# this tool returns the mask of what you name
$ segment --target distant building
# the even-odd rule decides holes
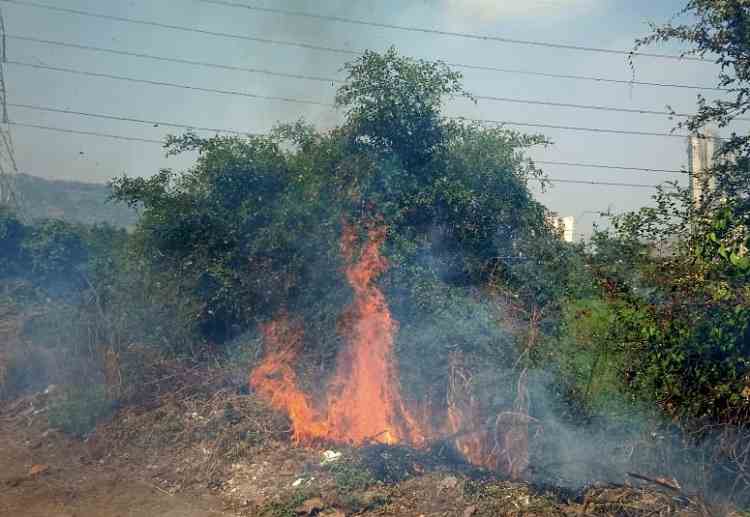
[[[573,243],[575,239],[575,219],[573,216],[559,217],[558,212],[551,212],[549,215],[549,221],[553,228],[560,232],[564,242]]]
[[[690,177],[690,189],[692,201],[696,206],[701,204],[703,197],[716,187],[715,178],[712,177],[711,170],[715,163],[718,138],[715,132],[711,130],[707,130],[699,135],[692,135],[688,137],[688,162]]]

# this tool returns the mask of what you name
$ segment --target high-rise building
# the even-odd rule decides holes
[[[575,239],[575,219],[573,216],[559,217],[558,212],[551,212],[549,215],[549,221],[553,228],[560,232],[563,240],[569,243],[573,243]]]
[[[688,156],[690,179],[690,189],[691,195],[694,205],[699,205],[705,195],[715,188],[715,178],[712,177],[711,170],[715,163],[718,138],[715,132],[709,129],[700,134],[692,135],[688,137]]]

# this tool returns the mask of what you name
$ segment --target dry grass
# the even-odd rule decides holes
[[[238,393],[238,389],[226,385],[227,371],[220,369],[211,370],[187,367],[175,363],[170,365],[162,364],[162,377],[145,382],[154,391],[147,399],[144,393],[137,394],[140,403],[122,408],[113,420],[97,428],[96,439],[106,450],[106,454],[140,456],[145,461],[149,458],[159,458],[169,464],[158,466],[163,470],[179,474],[174,481],[180,487],[198,482],[214,485],[219,484],[231,463],[249,458],[269,443],[287,439],[291,430],[288,420],[254,397]]]

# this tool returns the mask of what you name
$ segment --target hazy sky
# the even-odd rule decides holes
[[[624,56],[525,46],[308,19],[207,4],[191,0],[41,0],[50,5],[230,33],[356,50],[384,48],[393,43],[403,54],[458,63],[567,74],[604,76],[628,80],[632,74]],[[388,0],[261,1],[237,0],[250,4],[357,18],[386,23],[616,49],[631,49],[634,39],[648,32],[648,21],[665,22],[684,5],[684,0]],[[8,63],[6,75],[9,102],[185,124],[255,132],[303,116],[324,126],[335,122],[336,116],[329,108],[224,95],[27,68]],[[223,64],[338,78],[347,55],[266,44],[51,12],[33,7],[1,2],[8,34]],[[335,91],[330,83],[285,78],[167,63],[40,44],[11,38],[8,42],[8,59],[211,88],[331,102]],[[149,175],[163,167],[184,168],[189,161],[165,157],[158,145],[13,127],[20,171],[44,177],[103,182],[118,174]],[[696,90],[607,84],[463,69],[466,87],[475,94],[560,102],[663,110],[668,103],[681,112],[694,110]],[[614,135],[549,129],[525,130],[545,133],[555,144],[532,154],[539,160],[568,161],[669,169],[686,166],[686,142],[680,138]],[[477,106],[458,101],[448,108],[451,115],[558,125],[668,132],[675,122],[660,116],[481,101]],[[586,212],[612,209],[616,212],[648,204],[649,189],[559,183],[539,198],[553,210],[579,218],[578,232],[587,233],[596,217]],[[149,125],[9,108],[11,121],[159,139],[168,129]],[[717,67],[708,63],[639,58],[636,62],[636,80],[714,86]],[[567,167],[544,166],[551,178],[654,184],[683,176]],[[675,52],[675,48],[654,48],[655,52]]]

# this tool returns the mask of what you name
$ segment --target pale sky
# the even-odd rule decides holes
[[[215,31],[338,48],[382,50],[393,43],[403,54],[455,63],[544,72],[630,79],[632,74],[624,56],[528,46],[293,17],[184,0],[38,0],[49,5]],[[236,0],[248,4],[362,19],[383,23],[613,49],[631,49],[634,38],[647,34],[649,21],[665,22],[684,5],[684,0],[388,0],[378,2],[359,0]],[[325,127],[338,120],[329,108],[141,84],[28,68],[9,63],[5,69],[9,103],[37,105],[86,112],[253,132],[266,131],[276,123],[304,117]],[[60,13],[1,1],[8,34],[235,66],[262,68],[288,73],[341,78],[340,69],[351,56],[178,31]],[[330,83],[227,71],[53,46],[9,38],[7,59],[217,89],[331,102],[335,91]],[[104,182],[116,175],[147,176],[163,167],[184,168],[191,163],[186,159],[165,158],[159,145],[12,127],[20,171],[48,178]],[[667,104],[687,113],[695,109],[696,90],[622,85],[462,69],[466,87],[474,94],[545,101],[662,110]],[[687,165],[686,142],[682,138],[622,135],[526,128],[527,132],[542,132],[555,144],[532,153],[536,159],[678,170]],[[451,115],[545,124],[659,132],[668,132],[676,122],[661,116],[482,101],[477,106],[457,101],[447,109]],[[588,233],[597,217],[587,212],[632,210],[649,202],[650,189],[559,183],[538,198],[554,211],[578,218],[577,233]],[[168,129],[129,122],[97,119],[10,107],[11,121],[154,139],[161,139]],[[642,57],[636,60],[636,80],[715,86],[716,68],[713,64]],[[550,178],[653,184],[683,176],[545,165]],[[677,53],[676,48],[653,48],[652,52]]]

